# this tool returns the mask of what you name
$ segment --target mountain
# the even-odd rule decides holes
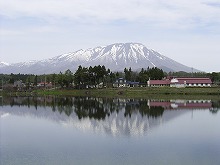
[[[2,73],[27,73],[38,74],[59,73],[60,71],[64,71],[68,69],[75,71],[79,65],[86,67],[98,65],[103,65],[107,68],[109,68],[113,71],[122,71],[126,68],[130,67],[134,70],[139,70],[142,68],[153,67],[157,67],[162,69],[167,72],[172,71],[180,71],[191,72],[191,68],[177,62],[165,56],[164,56],[153,50],[148,48],[142,44],[138,43],[118,43],[110,45],[101,47],[101,46],[95,48],[91,48],[84,50],[80,50],[70,53],[65,54],[49,59],[38,61],[34,61],[18,63],[7,65],[0,65],[0,69]],[[198,70],[193,69],[197,72]]]
[[[8,66],[10,64],[3,62],[0,61],[0,68],[3,67]]]

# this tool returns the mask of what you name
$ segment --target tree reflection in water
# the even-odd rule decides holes
[[[97,98],[87,98],[79,97],[75,99],[74,100],[74,110],[77,115],[79,119],[85,118],[87,117],[96,119],[101,120],[105,119],[106,115],[110,115],[110,112],[108,108],[107,107],[109,103],[108,102],[104,102],[104,100]]]
[[[13,97],[1,98],[3,106],[5,105],[16,106],[34,106],[37,111],[39,106],[43,107],[50,106],[54,112],[57,111],[61,114],[61,113],[65,113],[68,117],[74,112],[78,117],[78,119],[88,118],[92,119],[101,120],[107,119],[105,118],[113,113],[118,113],[124,109],[124,117],[130,117],[134,114],[139,114],[143,117],[145,116],[153,118],[162,117],[165,109],[170,109],[175,110],[179,108],[172,109],[170,101],[153,101],[145,99],[131,99],[109,98],[105,98],[83,97],[59,97],[53,96],[51,97],[47,96],[44,97]],[[213,113],[217,113],[219,109],[220,105],[220,100],[210,102],[210,111]],[[179,106],[183,106],[183,104],[178,103]],[[185,106],[189,102],[184,102]],[[163,106],[165,102],[167,106]],[[202,102],[200,107],[205,102]],[[197,101],[195,105],[199,104]]]
[[[148,101],[146,100],[134,100],[132,99],[126,104],[125,109],[125,116],[127,116],[131,117],[132,113],[133,113],[137,112],[141,114],[142,117],[145,116],[156,118],[163,115],[164,109],[162,106],[150,106],[148,105]]]

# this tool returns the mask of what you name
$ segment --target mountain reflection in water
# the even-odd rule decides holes
[[[202,100],[168,100],[170,101],[160,100],[134,99],[104,98],[82,97],[10,97],[6,98],[0,98],[1,107],[0,110],[0,116],[3,117],[7,115],[28,116],[38,118],[44,118],[51,121],[60,123],[66,126],[72,126],[84,131],[88,130],[100,133],[106,133],[115,136],[141,136],[156,127],[192,110],[209,110],[213,113],[217,113],[220,106],[220,101]],[[14,108],[6,108],[10,106]],[[18,108],[20,107],[27,107],[25,108]]]

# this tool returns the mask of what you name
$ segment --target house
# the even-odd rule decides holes
[[[19,88],[23,87],[23,84],[21,80],[17,80],[19,81],[15,81],[13,86]]]
[[[167,79],[169,78],[162,80],[149,80],[148,82],[148,86],[151,87],[165,87],[163,86],[172,87],[180,88],[187,87],[211,87],[212,82],[210,78],[189,78],[185,77],[187,78],[175,78]]]
[[[52,88],[52,86],[53,86],[51,82],[47,83],[49,82],[41,82],[37,84],[37,87],[40,88]]]
[[[138,82],[127,81],[127,87],[138,87],[140,83]]]
[[[171,79],[170,87],[211,87],[212,82],[210,78],[175,78]]]
[[[164,79],[166,80],[150,80],[147,82],[149,87],[169,87],[170,85],[170,80],[168,79]]]
[[[117,88],[120,87],[138,87],[139,86],[139,82],[137,82],[127,81],[127,80],[123,78],[119,78],[113,83],[113,87]]]
[[[19,81],[15,81],[13,85],[14,88],[17,88],[18,91],[20,91],[26,87],[26,85],[21,81],[23,80],[17,80]]]
[[[127,81],[123,78],[120,78],[116,79],[117,80],[113,83],[113,87],[127,87]]]

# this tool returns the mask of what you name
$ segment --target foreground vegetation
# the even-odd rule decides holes
[[[111,98],[115,97],[126,98],[155,98],[181,99],[213,99],[220,99],[220,89],[219,87],[213,88],[215,87],[199,88],[172,88],[168,87],[160,88],[145,87],[143,88],[117,88],[95,89],[73,89],[69,90],[65,89],[47,90],[38,90],[30,92],[15,92],[5,93],[5,95],[16,96],[31,96],[35,95],[40,96],[52,96],[50,95],[59,96],[79,96],[100,97],[107,97]]]
[[[171,72],[167,73],[160,69],[156,67],[144,69],[143,67],[140,71],[132,71],[131,67],[130,69],[125,68],[123,72],[113,72],[109,69],[106,69],[105,66],[100,66],[89,67],[85,67],[79,66],[75,73],[68,69],[64,72],[60,72],[59,74],[47,74],[42,75],[24,74],[9,74],[11,75],[4,74],[0,74],[0,81],[1,79],[0,90],[4,85],[5,89],[10,88],[10,86],[19,86],[26,90],[32,89],[37,87],[40,83],[44,83],[44,87],[48,84],[53,87],[67,88],[72,88],[74,87],[79,89],[85,88],[89,86],[98,86],[100,83],[107,87],[112,87],[112,83],[114,83],[116,79],[120,78],[124,78],[128,81],[138,82],[142,84],[147,84],[148,79],[155,80],[160,80],[167,76],[174,77],[206,77],[211,79],[214,84],[220,85],[220,72],[205,73],[205,72],[190,73],[182,72]],[[17,85],[14,84],[18,81]],[[21,85],[18,84],[23,84]]]
[[[179,88],[163,87],[159,88],[149,87],[145,87],[141,88],[116,88],[96,89],[92,89],[76,90],[78,89],[72,90],[55,90],[41,91],[43,90],[37,91],[37,93],[48,94],[73,94],[80,94],[86,95],[84,94],[97,95],[101,95],[105,94],[110,95],[149,95],[153,94],[171,95],[175,94],[184,95],[198,95],[202,94],[207,95],[220,95],[220,88],[214,87],[209,88],[211,87],[204,88],[200,87],[196,88],[195,87],[189,88]]]
[[[135,72],[130,69],[125,68],[123,72],[113,72],[109,69],[106,69],[105,66],[100,66],[89,67],[85,67],[79,66],[75,73],[68,69],[64,73],[60,72],[59,74],[37,75],[17,74],[6,75],[0,74],[0,78],[2,81],[2,86],[9,91],[16,90],[31,90],[35,89],[40,86],[47,88],[58,87],[64,89],[64,88],[68,89],[71,88],[84,89],[89,87],[95,88],[101,84],[102,87],[112,87],[112,85],[117,79],[122,77],[129,81],[135,81],[144,84],[146,84],[149,79],[150,78],[155,80],[159,80],[163,78],[165,74],[162,69],[156,67],[150,68],[148,67],[146,71],[142,68],[140,72]],[[16,87],[18,89],[11,89]]]
[[[134,71],[130,68],[129,69],[125,68],[123,72],[112,72],[111,70],[99,65],[100,66],[89,67],[85,67],[79,66],[75,73],[69,70],[65,71],[64,73],[43,75],[21,74],[12,74],[8,75],[4,74],[0,74],[1,84],[0,90],[4,88],[4,90],[0,92],[0,95],[20,96],[35,95],[60,95],[83,96],[106,97],[155,97],[178,97],[185,98],[197,96],[200,97],[220,97],[220,89],[219,85],[220,79],[220,73],[197,73],[175,72],[166,73],[161,69],[155,67],[153,68],[141,69],[140,72]],[[201,88],[198,87],[194,88],[172,88],[168,87],[154,88],[146,87],[124,88],[112,88],[113,84],[118,77],[122,77],[129,81],[138,82],[142,84],[142,86],[147,86],[147,82],[149,79],[154,80],[160,80],[166,76],[183,77],[207,77],[211,78],[213,83],[215,87]],[[88,88],[94,88],[92,89],[86,89]],[[100,88],[101,83],[101,90]]]

